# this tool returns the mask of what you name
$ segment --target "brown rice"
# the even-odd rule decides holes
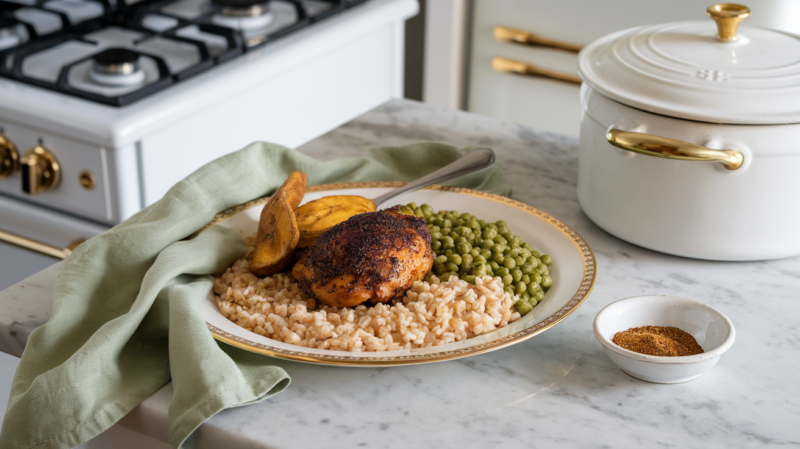
[[[320,305],[313,299],[306,297],[290,274],[281,273],[263,278],[256,277],[248,271],[253,247],[245,257],[238,260],[222,275],[214,280],[214,290],[217,308],[227,318],[238,325],[257,334],[279,341],[306,347],[347,351],[384,351],[438,346],[459,341],[498,329],[520,318],[513,304],[518,298],[504,292],[501,278],[477,277],[474,286],[454,276],[444,283],[434,276],[430,282],[416,281],[403,297],[389,304],[361,305],[351,308],[339,308]],[[244,242],[251,244],[251,238]]]

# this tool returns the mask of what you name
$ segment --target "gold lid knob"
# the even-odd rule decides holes
[[[707,14],[714,19],[717,25],[718,29],[717,39],[726,42],[737,40],[737,30],[740,22],[750,16],[750,9],[744,5],[728,3],[721,3],[708,7]]]
[[[22,177],[22,190],[26,193],[31,194],[35,194],[43,192],[56,186],[60,179],[60,167],[54,156],[42,146],[38,145],[29,150],[21,159]]]
[[[17,169],[19,164],[17,151],[13,143],[2,135],[0,135],[0,181],[14,173]]]

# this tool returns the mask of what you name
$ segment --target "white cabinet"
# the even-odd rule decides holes
[[[669,2],[634,0],[473,0],[462,45],[468,61],[463,67],[466,83],[462,98],[455,101],[470,111],[530,126],[537,129],[577,136],[580,117],[579,86],[561,81],[497,72],[492,69],[492,58],[498,55],[553,70],[576,74],[576,57],[574,53],[496,41],[493,37],[493,28],[498,25],[526,30],[547,38],[583,45],[611,32],[635,26],[684,20],[710,20],[704,10],[713,3],[694,0],[673,0]],[[765,26],[800,34],[800,0],[751,0],[745,3],[752,9],[752,15],[745,23],[750,26]]]

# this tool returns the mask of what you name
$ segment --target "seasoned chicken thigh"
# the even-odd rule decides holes
[[[431,248],[431,236],[423,218],[398,213],[394,209],[356,215],[324,232],[294,266],[292,273],[306,293],[315,297],[326,305],[340,307],[352,307],[368,300],[373,303],[384,302],[403,295],[414,281],[422,280],[433,264],[434,253]]]

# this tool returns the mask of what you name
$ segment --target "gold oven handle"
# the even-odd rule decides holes
[[[642,133],[628,132],[617,129],[611,129],[607,134],[606,138],[610,144],[621,149],[645,155],[676,160],[721,162],[728,170],[736,170],[742,166],[744,158],[741,152],[734,150],[717,150],[694,144],[669,138]]]
[[[59,259],[66,259],[75,248],[83,242],[83,239],[72,243],[68,248],[60,248],[0,230],[0,242],[4,242],[26,249],[30,250],[52,257]]]
[[[545,38],[530,32],[523,30],[516,29],[503,26],[495,26],[494,31],[494,39],[500,42],[511,42],[525,45],[547,47],[561,50],[573,53],[577,53],[583,48],[582,46]]]
[[[495,71],[502,72],[508,72],[520,74],[528,76],[539,76],[558,80],[580,85],[582,81],[578,76],[572,74],[554,71],[546,69],[530,64],[524,62],[496,56],[492,60],[492,66]]]

